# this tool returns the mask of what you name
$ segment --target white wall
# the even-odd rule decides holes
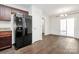
[[[47,15],[43,16],[45,17],[45,35],[51,34],[50,33],[50,20],[48,16]]]
[[[60,22],[59,18],[54,17],[50,17],[50,34],[60,35]]]
[[[51,30],[50,34],[61,35],[60,32],[60,19],[63,19],[59,17],[55,17],[51,16],[50,19],[50,26]],[[67,18],[74,17],[75,21],[73,22],[75,23],[74,28],[75,26],[74,31],[74,37],[79,38],[79,14],[72,14],[74,15],[70,15],[66,17],[63,18]]]
[[[42,33],[45,33],[45,22],[43,17],[42,20]]]
[[[32,8],[32,40],[33,44],[35,41],[42,40],[42,11],[40,9],[33,5]]]
[[[45,35],[46,35],[50,34],[50,20],[48,15],[44,13],[43,12],[43,11],[36,6],[34,5],[32,5],[32,11],[31,9],[32,15],[32,36],[33,34],[32,39],[33,37],[32,41],[34,42],[40,40],[42,40],[42,32],[43,30]],[[44,28],[42,30],[42,22],[43,18],[45,22],[44,24]]]

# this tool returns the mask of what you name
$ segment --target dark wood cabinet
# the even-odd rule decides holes
[[[6,21],[11,20],[11,9],[8,7],[1,5],[0,6],[0,20]]]
[[[7,48],[10,48],[12,45],[12,32],[8,31],[2,31],[4,32],[0,32],[0,50]]]
[[[16,9],[12,8],[11,9],[11,13],[15,13],[13,14],[17,13],[21,13],[22,12]]]
[[[28,15],[28,12],[26,11],[15,8],[3,5],[0,4],[0,21],[10,21],[11,19],[11,14],[14,13],[20,13],[24,15],[24,16]]]
[[[20,13],[25,16],[28,15],[28,12],[21,10],[13,8],[11,8],[11,13],[17,14],[15,13]]]

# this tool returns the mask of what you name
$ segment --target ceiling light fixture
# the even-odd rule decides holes
[[[64,14],[64,16],[67,16],[67,14]]]
[[[60,17],[64,17],[68,15],[66,14],[61,14]]]

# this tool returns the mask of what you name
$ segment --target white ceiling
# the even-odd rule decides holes
[[[35,5],[40,8],[46,13],[49,15],[57,15],[67,13],[78,11],[79,11],[79,4],[37,4],[39,5]]]
[[[34,5],[36,6],[41,9],[42,9],[44,13],[48,14],[49,16],[53,15],[56,16],[67,13],[71,13],[77,11],[79,11],[79,4],[38,4]],[[10,6],[20,8],[24,10],[30,11],[32,9],[30,9],[32,5],[33,4],[8,4],[8,6]]]

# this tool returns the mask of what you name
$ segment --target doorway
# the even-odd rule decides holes
[[[45,33],[45,20],[43,16],[42,18],[42,35],[46,34]]]

